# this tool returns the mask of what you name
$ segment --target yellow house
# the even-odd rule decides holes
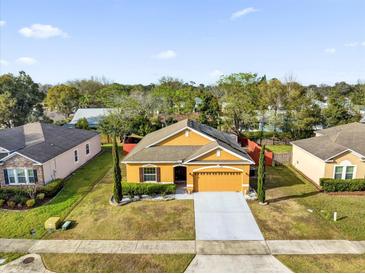
[[[255,163],[253,161],[243,148],[229,134],[221,132],[211,127],[196,122],[191,120],[184,120],[151,133],[145,136],[131,152],[123,159],[122,163],[126,164],[126,176],[128,182],[140,182],[174,183],[185,186],[188,192],[207,191],[229,191],[244,192],[248,190],[249,186],[249,177],[250,165]]]
[[[292,154],[292,165],[298,170],[315,183],[319,184],[321,178],[351,179],[360,178],[365,178],[365,124],[359,123],[352,123],[320,130],[316,132],[316,137],[300,140],[292,142],[293,147]]]

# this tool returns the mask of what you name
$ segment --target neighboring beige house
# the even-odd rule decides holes
[[[0,130],[0,186],[19,186],[31,184],[45,184],[55,179],[61,178],[65,178],[100,152],[101,148],[99,134],[93,131],[69,128],[37,122],[9,129]]]
[[[353,179],[354,178],[365,178],[365,124],[359,123],[352,123],[344,125],[338,126],[316,131],[316,137],[296,141],[292,142],[293,147],[292,154],[292,165],[298,170],[315,183],[319,184],[321,178]]]

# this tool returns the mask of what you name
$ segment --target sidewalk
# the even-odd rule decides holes
[[[135,241],[113,240],[40,240],[18,239],[0,239],[0,252],[46,253],[83,253],[130,254],[189,254],[212,255],[260,255],[299,254],[365,254],[365,241],[329,240],[280,240],[258,241]]]
[[[85,253],[94,254],[98,253],[113,254],[195,254],[195,241],[134,241],[112,240],[39,240],[17,239],[0,239],[0,252],[13,252],[36,253]]]

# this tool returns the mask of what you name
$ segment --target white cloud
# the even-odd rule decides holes
[[[209,74],[211,78],[217,78],[221,77],[224,73],[220,70],[218,69],[216,69],[212,71],[211,70],[210,74]]]
[[[6,25],[6,21],[1,20],[0,23],[0,27],[2,27]]]
[[[346,43],[345,46],[346,47],[356,47],[360,44],[357,42],[348,42],[350,43]]]
[[[365,46],[365,41],[364,41],[360,44],[363,46]]]
[[[19,64],[32,65],[38,62],[37,61],[37,60],[31,57],[21,57],[16,60],[16,62]]]
[[[165,50],[167,51],[163,51],[153,56],[154,58],[159,59],[172,59],[176,57],[177,55],[175,51],[173,50]]]
[[[249,13],[254,13],[258,11],[257,9],[253,7],[248,7],[250,8],[247,8],[237,11],[233,13],[232,12],[231,19],[232,20],[234,20],[246,15],[251,14]]]
[[[26,37],[31,38],[36,38],[43,39],[60,36],[61,37],[68,37],[68,34],[60,29],[51,25],[35,24],[34,24],[29,27],[20,28],[19,33]]]
[[[326,48],[324,51],[325,53],[330,54],[335,54],[336,50],[335,48]]]
[[[3,59],[0,59],[0,64],[1,66],[5,66],[9,65],[9,62]]]

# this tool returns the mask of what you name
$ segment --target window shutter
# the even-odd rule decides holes
[[[5,184],[9,184],[8,173],[7,174],[7,169],[2,170],[4,171],[4,174]]]
[[[139,168],[139,180],[140,182],[144,182],[144,180],[143,176],[144,178],[143,173],[143,168],[141,168],[143,167]]]
[[[38,181],[37,171],[35,168],[33,171],[35,183],[39,182]]]
[[[161,182],[161,178],[160,167],[157,167],[156,170],[156,178],[157,182]]]

